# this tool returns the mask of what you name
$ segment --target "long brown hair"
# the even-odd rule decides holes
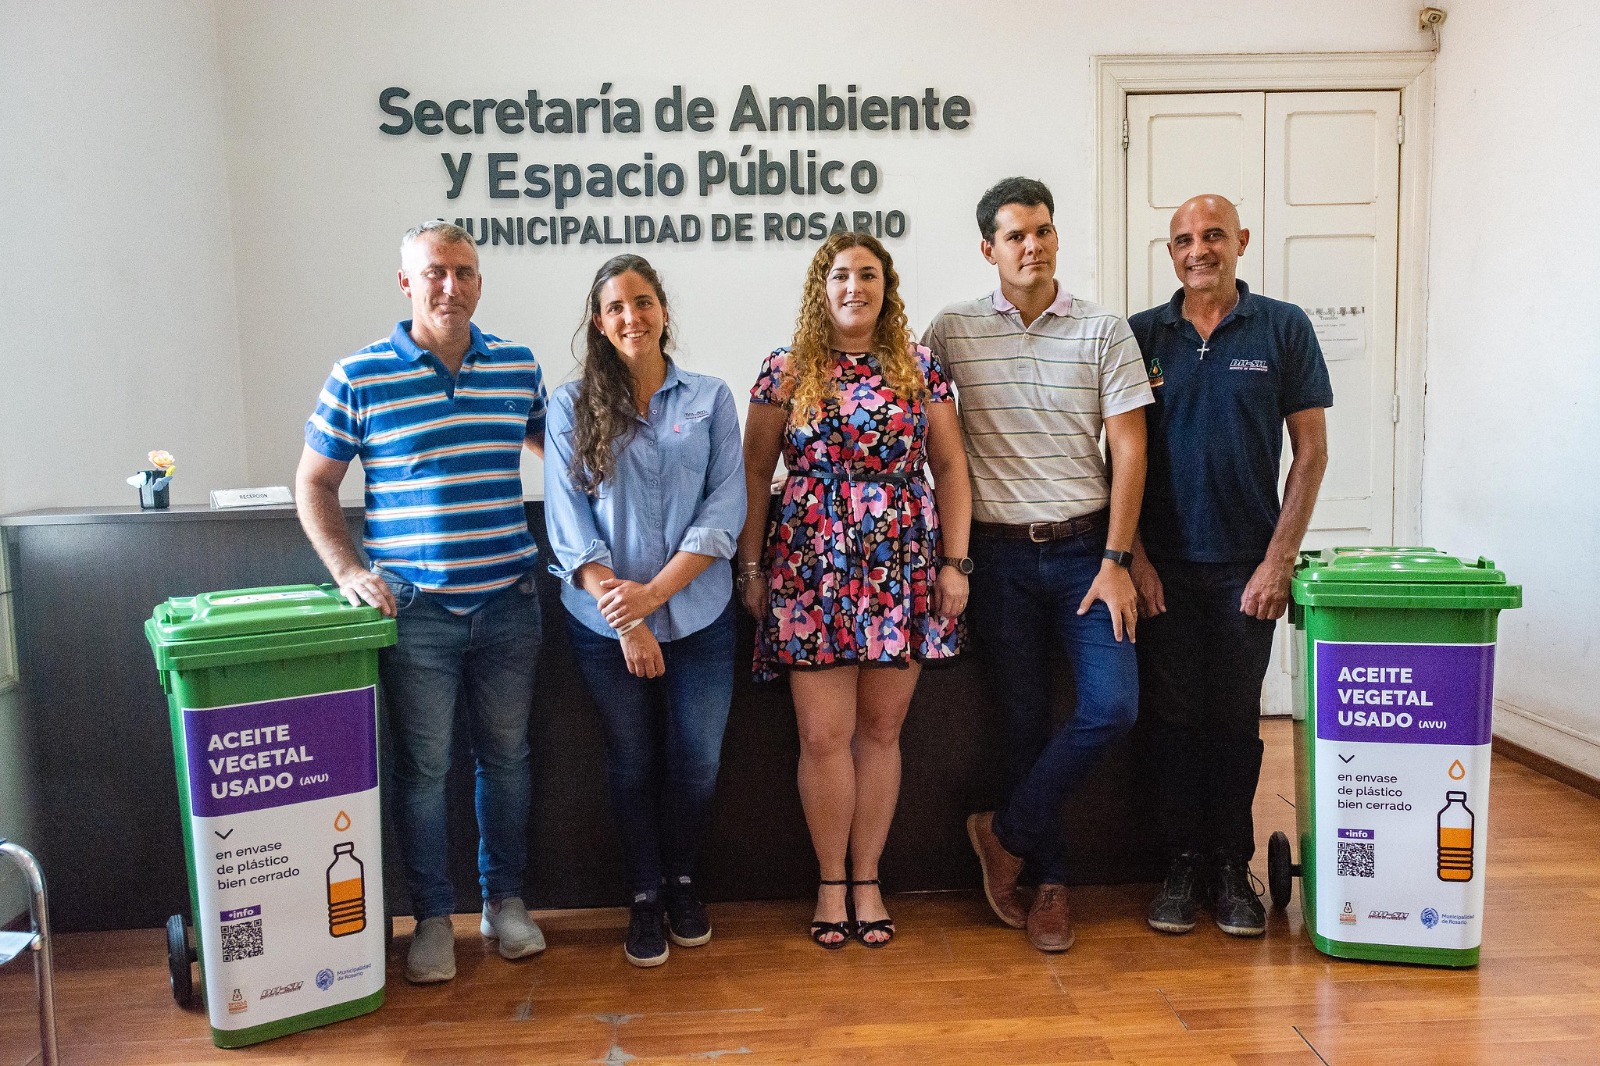
[[[584,324],[578,330],[586,335],[581,381],[574,405],[574,445],[569,471],[572,483],[588,495],[597,495],[600,485],[614,472],[617,444],[637,426],[637,412],[633,396],[634,381],[629,367],[594,321],[600,312],[600,292],[609,281],[625,273],[635,272],[651,286],[666,318],[659,343],[664,357],[673,348],[672,321],[662,284],[655,269],[641,255],[623,254],[606,261],[596,273],[587,298]]]
[[[870,234],[846,230],[830,236],[819,248],[809,266],[781,394],[791,403],[790,420],[798,426],[821,417],[823,405],[835,388],[832,376],[835,359],[832,346],[832,323],[827,300],[827,275],[840,252],[853,247],[865,248],[880,261],[884,279],[884,296],[874,333],[871,351],[887,384],[903,399],[909,401],[927,398],[927,384],[910,348],[911,336],[903,302],[898,292],[899,279],[888,251]]]

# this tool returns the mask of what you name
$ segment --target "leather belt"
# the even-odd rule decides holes
[[[1109,508],[1091,514],[1056,522],[1037,522],[1019,525],[993,523],[974,520],[971,524],[973,532],[980,535],[1005,539],[1026,540],[1035,543],[1046,543],[1081,535],[1109,525]]]

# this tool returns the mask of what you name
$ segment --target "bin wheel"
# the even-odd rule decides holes
[[[191,965],[197,956],[189,943],[187,931],[182,915],[171,915],[166,924],[166,934],[170,981],[173,997],[178,1006],[187,1010],[194,1004],[194,988]]]
[[[1284,910],[1290,901],[1292,889],[1292,880],[1296,870],[1292,863],[1290,842],[1283,831],[1275,831],[1270,835],[1268,843],[1268,885],[1271,901],[1275,909]]]

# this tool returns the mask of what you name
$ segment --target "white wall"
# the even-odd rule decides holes
[[[1424,542],[1457,552],[1488,555],[1524,588],[1524,608],[1501,615],[1496,732],[1600,778],[1600,651],[1594,642],[1600,625],[1600,487],[1592,469],[1600,417],[1600,349],[1592,313],[1600,286],[1600,213],[1595,208],[1594,175],[1600,171],[1600,82],[1592,69],[1600,41],[1600,20],[1587,0],[1476,0],[1451,6],[1437,65],[1436,152],[1431,243],[1427,413],[1423,509]]]
[[[978,255],[973,209],[977,196],[997,178],[1019,171],[1043,178],[1055,189],[1064,241],[1060,275],[1074,292],[1095,293],[1092,55],[1144,51],[1279,51],[1418,48],[1410,2],[1370,0],[1317,9],[1262,0],[1205,9],[1168,3],[1016,2],[865,5],[827,0],[791,8],[726,1],[585,5],[507,2],[460,5],[225,4],[221,10],[251,482],[287,481],[300,447],[299,429],[332,360],[381,335],[406,311],[394,283],[397,235],[423,216],[551,214],[549,203],[489,199],[477,175],[459,200],[448,201],[440,152],[517,151],[521,161],[637,161],[645,150],[693,169],[698,149],[818,148],[821,158],[875,159],[885,171],[877,194],[844,199],[847,208],[904,209],[911,217],[908,238],[891,242],[917,330],[943,305],[993,288],[994,272]],[[483,248],[486,288],[478,319],[488,329],[533,344],[554,383],[571,368],[569,344],[593,270],[617,250],[641,251],[659,266],[672,298],[686,365],[722,375],[742,395],[765,352],[788,340],[804,268],[815,244],[715,246]],[[383,136],[377,94],[392,84],[433,99],[597,95],[603,81],[647,106],[676,83],[718,104],[717,131],[704,134],[579,135]],[[862,94],[920,94],[926,86],[973,100],[972,126],[964,133],[730,133],[727,128],[739,87],[748,81],[761,96],[811,94],[822,81],[838,94],[854,82]],[[693,193],[655,204],[655,213],[831,208],[831,198],[699,196]],[[647,211],[646,200],[582,200],[565,208],[577,215]],[[354,476],[345,485],[347,499],[359,494]]]
[[[135,491],[123,483],[153,448],[166,448],[179,459],[174,502],[204,502],[208,488],[243,482],[245,447],[228,189],[223,159],[222,88],[213,5],[202,1],[119,4],[0,2],[0,200],[7,208],[0,244],[0,319],[6,334],[0,355],[0,512],[52,506],[133,503]]]

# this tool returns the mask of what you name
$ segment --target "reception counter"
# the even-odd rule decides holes
[[[35,805],[36,851],[49,881],[53,926],[64,931],[151,927],[188,908],[171,742],[165,700],[141,626],[156,605],[170,597],[217,590],[328,580],[289,507],[228,511],[178,507],[164,512],[113,508],[39,511],[0,517],[12,575],[25,777]],[[540,590],[545,623],[538,693],[531,715],[533,778],[528,903],[539,909],[623,904],[620,848],[606,807],[601,730],[566,643],[556,579],[542,572]],[[924,671],[905,729],[902,799],[881,866],[887,892],[977,887],[979,870],[965,838],[964,818],[996,801],[1003,761],[997,722],[974,658]],[[746,618],[740,630],[739,670],[725,743],[714,821],[697,880],[710,900],[811,897],[817,872],[794,782],[798,745],[787,686],[751,684],[747,668],[753,632]],[[1157,879],[1160,867],[1146,802],[1133,769],[1137,733],[1113,750],[1065,815],[1073,848],[1072,879],[1079,884]],[[458,910],[477,910],[476,839],[468,743],[459,728],[450,787],[450,833]],[[384,861],[392,911],[409,913],[392,845]],[[543,544],[543,505],[527,503],[530,526]],[[360,512],[346,512],[353,534],[359,535]]]

